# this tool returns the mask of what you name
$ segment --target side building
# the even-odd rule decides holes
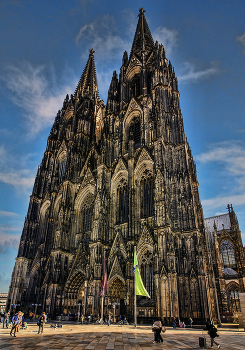
[[[245,277],[245,257],[241,234],[237,218],[233,209],[232,205],[227,205],[228,213],[204,219],[207,239],[210,254],[209,258],[215,274],[216,285],[219,307],[220,317],[222,322],[231,322],[238,317],[237,311],[238,313],[240,310],[240,302],[239,293],[244,291]]]
[[[134,316],[134,289],[133,252],[136,247],[141,275],[146,288],[151,296],[150,300],[138,297],[137,314],[145,318],[160,317],[168,323],[175,317],[182,319],[191,317],[197,322],[203,322],[207,319],[219,320],[219,304],[214,265],[210,263],[210,255],[199,194],[196,169],[191,150],[185,136],[179,100],[178,82],[173,67],[166,57],[163,45],[153,41],[143,10],[141,8],[130,55],[124,52],[119,77],[114,71],[109,89],[107,104],[99,99],[93,49],[91,51],[85,68],[74,94],[66,97],[62,109],[58,113],[50,133],[42,162],[38,170],[21,238],[8,296],[8,305],[15,303],[21,304],[22,309],[37,304],[39,313],[42,309],[53,316],[68,313],[99,314],[101,309],[100,293],[102,277],[102,264],[104,253],[107,261],[108,285],[105,300],[104,313],[113,312],[113,305],[117,315]],[[239,290],[245,290],[242,282]]]

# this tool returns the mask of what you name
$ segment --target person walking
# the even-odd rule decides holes
[[[107,322],[108,326],[110,326],[111,317],[110,313],[108,313]]]
[[[193,321],[191,317],[189,319],[190,327],[192,328]]]
[[[38,322],[39,327],[38,334],[41,334],[39,333],[43,334],[43,331],[44,325],[46,322],[46,316],[44,311],[41,316],[40,314],[40,316]]]
[[[7,313],[6,311],[3,318],[3,329],[5,324],[7,329],[8,327],[10,314],[9,309]]]
[[[176,329],[177,323],[177,321],[175,317],[173,319],[173,329]]]
[[[210,334],[211,344],[211,348],[213,348],[213,344],[216,344],[219,350],[220,349],[221,345],[217,343],[214,339],[219,336],[217,333],[217,329],[214,325],[209,322],[206,323],[206,328],[208,332],[209,336]]]
[[[13,332],[14,332],[14,337],[16,337],[17,328],[19,323],[19,318],[17,312],[12,318],[12,327],[10,333],[11,337]]]

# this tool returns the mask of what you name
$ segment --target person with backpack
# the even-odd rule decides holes
[[[210,334],[211,344],[211,348],[213,348],[213,344],[216,344],[219,350],[221,346],[221,345],[218,344],[214,339],[219,336],[217,333],[217,329],[214,325],[209,322],[207,322],[206,324],[206,328],[208,331],[209,336]]]
[[[43,334],[43,331],[44,325],[46,322],[46,316],[44,311],[41,316],[40,314],[39,320],[38,318],[38,323],[37,323],[39,327],[38,334],[41,334],[39,333]]]

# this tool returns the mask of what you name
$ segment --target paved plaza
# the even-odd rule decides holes
[[[139,350],[164,349],[199,349],[199,337],[203,332],[200,330],[187,328],[174,330],[169,327],[163,335],[164,342],[161,344],[153,344],[153,334],[150,326],[145,326],[139,325],[136,329],[132,326],[121,326],[113,325],[109,326],[92,325],[64,324],[62,328],[55,329],[50,327],[50,323],[46,324],[44,330],[44,335],[37,335],[38,327],[35,323],[29,323],[28,329],[19,331],[16,337],[11,337],[9,333],[11,329],[0,329],[0,349],[17,350],[23,349],[28,350],[36,349],[43,350],[55,349],[70,350],[90,349],[99,350],[120,350],[135,349]],[[236,329],[220,328],[219,333],[220,337],[215,339],[221,344],[221,349],[238,350],[245,349],[245,333]],[[206,333],[207,343],[207,348],[210,348],[210,338]],[[214,349],[218,347],[214,346]]]

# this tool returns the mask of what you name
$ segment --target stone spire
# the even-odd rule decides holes
[[[142,52],[145,52],[147,57],[150,53],[151,53],[154,47],[154,42],[144,14],[145,10],[144,11],[142,7],[139,11],[139,15],[138,16],[139,18],[135,34],[134,39],[132,46],[130,57],[134,54],[141,60]]]
[[[96,52],[92,49],[91,48],[88,60],[82,75],[75,91],[75,98],[79,98],[79,96],[85,97],[86,96],[91,97],[98,98],[98,87],[97,82],[95,65],[94,58],[94,52]]]

